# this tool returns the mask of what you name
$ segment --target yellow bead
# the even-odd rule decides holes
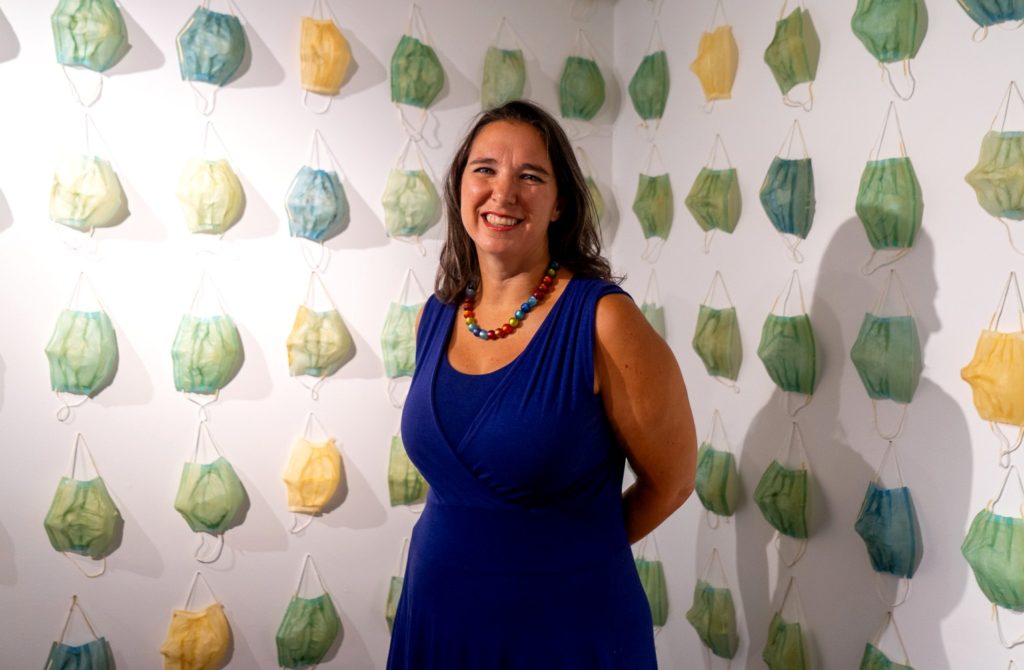
[[[518,319],[514,317],[513,317],[509,319],[509,325],[513,327],[518,327],[519,323],[520,323]]]
[[[465,317],[465,322],[467,325],[471,325],[475,322],[475,318],[471,317],[467,317],[466,319]]]

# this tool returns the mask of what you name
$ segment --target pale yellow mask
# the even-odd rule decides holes
[[[699,79],[707,102],[731,98],[731,91],[736,75],[738,63],[738,47],[729,25],[720,25],[711,32],[703,32],[699,42],[697,56],[689,67]]]
[[[229,649],[231,636],[229,626],[220,603],[216,603],[197,611],[174,609],[166,638],[159,650],[164,657],[164,670],[218,670]]]
[[[330,19],[322,20],[304,16],[301,23],[300,44],[301,88],[314,93],[332,96],[338,94],[352,59],[350,47],[337,25]]]
[[[283,477],[288,493],[288,511],[309,514],[318,514],[333,496],[339,484],[341,476],[341,456],[333,438],[321,443],[315,443],[300,437],[293,445]]]
[[[81,155],[66,158],[59,163],[55,170],[51,191],[49,213],[51,220],[81,231],[114,225],[119,222],[118,215],[123,205],[123,192],[118,177],[107,160],[94,156]]]
[[[354,349],[353,339],[338,311],[333,309],[323,312],[314,311],[303,305],[299,309],[287,341],[289,371],[292,376],[307,375],[315,377],[326,377],[333,374],[350,359]]]
[[[190,232],[219,235],[225,232],[240,219],[245,205],[245,198],[241,183],[226,159],[213,160],[191,159],[187,163],[178,183],[177,196],[182,206]]]

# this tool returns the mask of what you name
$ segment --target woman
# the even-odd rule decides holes
[[[608,263],[602,256],[589,193],[564,132],[550,115],[530,103],[516,101],[481,114],[454,157],[445,188],[448,227],[434,296],[426,303],[417,330],[417,367],[403,414],[402,432],[409,455],[431,485],[427,505],[413,532],[404,587],[394,624],[389,669],[643,669],[656,667],[650,611],[634,565],[629,544],[645,536],[684,502],[693,488],[696,442],[684,383],[673,355],[628,296],[611,281]],[[623,495],[622,476],[626,458],[638,478]]]

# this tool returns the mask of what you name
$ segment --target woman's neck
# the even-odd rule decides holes
[[[477,303],[488,303],[492,306],[514,307],[520,304],[533,293],[551,262],[546,250],[535,258],[513,264],[502,263],[498,261],[481,259],[480,264],[481,283],[477,290]]]

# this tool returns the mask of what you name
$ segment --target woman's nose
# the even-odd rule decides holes
[[[512,175],[499,175],[493,183],[492,200],[500,204],[516,204],[518,196],[518,183]]]

